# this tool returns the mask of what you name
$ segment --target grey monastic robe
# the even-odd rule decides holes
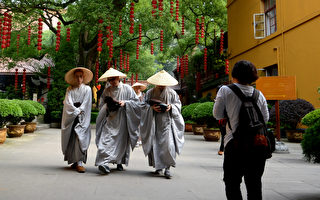
[[[81,84],[79,88],[68,87],[66,93],[64,103],[62,119],[61,126],[61,137],[62,151],[65,156],[65,161],[68,161],[68,164],[80,161],[86,162],[86,154],[90,143],[91,135],[90,120],[91,116],[92,96],[91,88],[87,85]],[[73,104],[78,102],[80,103],[80,107],[76,108]],[[79,123],[74,124],[75,121]],[[78,117],[78,120],[75,119]]]
[[[154,88],[148,91],[145,96],[141,117],[140,131],[144,153],[149,156],[149,165],[155,167],[157,170],[165,168],[176,165],[176,153],[180,154],[184,143],[184,121],[181,114],[181,103],[177,94],[173,89],[167,87],[161,92],[159,88]],[[159,113],[153,110],[151,106],[147,103],[149,99],[157,99],[167,104],[171,104],[172,108],[169,112]]]
[[[118,86],[114,87],[110,86],[105,89],[100,99],[100,109],[99,114],[96,121],[96,137],[97,153],[95,165],[97,166],[110,163],[119,164],[124,164],[128,165],[129,158],[130,154],[130,144],[133,151],[138,139],[138,128],[140,120],[140,105],[139,100],[134,91],[129,85],[120,82]],[[110,96],[116,100],[121,101],[125,101],[125,106],[114,112],[109,112],[107,116],[107,105],[104,101],[104,96]]]

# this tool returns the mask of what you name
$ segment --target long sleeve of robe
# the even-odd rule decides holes
[[[104,164],[112,163],[117,164],[124,164],[128,165],[130,154],[130,145],[133,151],[138,139],[139,131],[138,127],[140,122],[140,104],[139,100],[134,91],[129,85],[123,84],[121,81],[118,87],[114,88],[110,86],[105,89],[101,97],[100,102],[100,109],[99,114],[96,121],[96,135],[97,155],[95,165],[98,166]],[[119,101],[125,101],[125,106],[120,108],[116,111],[107,113],[107,105],[104,101],[104,96],[110,96],[115,99]]]
[[[176,166],[176,153],[180,154],[184,144],[184,121],[181,114],[181,103],[178,96],[176,92],[170,88],[167,87],[161,92],[156,88],[148,91],[145,96],[145,100],[142,106],[141,120],[140,127],[140,131],[143,149],[145,154],[149,156],[149,165],[154,167],[157,169],[161,169],[172,166]],[[163,102],[172,106],[171,110],[169,112],[159,113],[155,112],[149,104],[147,104],[148,100],[154,98],[160,100]]]
[[[67,152],[68,145],[72,130],[72,126],[77,116],[80,122],[74,126],[74,130],[76,134],[79,141],[80,148],[83,153],[86,152],[89,146],[91,137],[91,132],[90,123],[91,115],[92,95],[91,88],[88,86],[83,84],[78,88],[74,88],[73,90],[70,86],[67,90],[65,97],[63,111],[61,127],[61,137],[62,151],[65,156],[66,150]],[[77,102],[81,104],[78,108],[73,105]]]

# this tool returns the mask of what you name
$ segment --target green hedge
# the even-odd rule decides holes
[[[60,111],[52,111],[51,110],[50,115],[51,122],[61,122],[62,118],[62,112]]]
[[[213,127],[217,125],[217,121],[213,116],[213,107],[214,103],[212,102],[206,102],[198,105],[193,111],[192,116],[192,120],[196,122],[198,123],[196,124],[205,124],[209,127]]]
[[[45,107],[41,104],[35,101],[29,100],[25,100],[28,102],[33,106],[35,107],[38,113],[37,115],[43,115],[47,112],[46,111]]]
[[[303,153],[308,160],[311,161],[318,163],[320,163],[320,120],[317,120],[312,126],[307,129],[303,137],[301,144],[303,151]]]
[[[22,118],[27,122],[31,122],[35,117],[36,116],[38,115],[38,112],[36,108],[27,101],[23,100],[11,100],[16,103],[21,107],[23,115]]]
[[[193,110],[201,103],[195,103],[185,106],[184,107],[182,111],[182,115],[185,121],[192,120],[192,116]]]
[[[304,116],[301,122],[303,124],[307,126],[311,126],[317,122],[320,118],[320,109],[317,109],[313,111]]]
[[[1,99],[0,102],[0,115],[1,127],[4,127],[5,124],[9,122],[14,123],[12,124],[17,124],[20,122],[23,115],[22,109],[21,108],[18,104],[11,100],[5,99]]]

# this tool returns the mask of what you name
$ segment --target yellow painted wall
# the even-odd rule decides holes
[[[320,57],[320,0],[310,0],[306,1],[296,0],[277,0],[276,4],[277,10],[277,31],[264,39],[254,39],[253,30],[253,14],[263,12],[263,1],[259,0],[229,0],[227,5],[228,9],[228,49],[230,56],[230,66],[233,66],[235,62],[244,59],[252,61],[258,69],[278,63],[279,74],[283,76],[289,75],[296,76],[297,84],[297,93],[298,97],[306,100],[312,103],[315,107],[320,108],[320,94],[317,93],[317,88],[320,87],[320,63],[318,58]]]

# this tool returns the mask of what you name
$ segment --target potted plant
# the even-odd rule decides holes
[[[305,132],[301,145],[303,150],[303,153],[308,160],[308,161],[312,161],[318,163],[320,163],[320,109],[317,109],[309,113],[303,118],[301,122],[308,127]]]
[[[20,124],[25,125],[25,133],[30,133],[34,131],[36,127],[36,123],[30,123],[36,118],[34,117],[38,115],[38,112],[36,108],[32,105],[31,105],[29,101],[25,100],[15,100],[17,104],[21,107],[23,113],[23,117],[21,118],[25,121]],[[27,130],[26,128],[27,126]]]
[[[301,99],[296,99],[298,100],[286,100],[280,101],[279,105],[280,109],[280,122],[283,127],[284,127],[288,141],[296,142],[300,142],[301,141],[303,137],[304,129],[298,128],[297,127],[297,126],[303,117],[310,112],[314,110],[314,108],[312,104],[305,100]],[[270,111],[270,121],[274,123],[275,123],[275,106],[273,106]]]
[[[8,100],[10,113],[7,118],[10,123],[7,127],[8,128],[7,133],[9,137],[19,137],[23,135],[25,125],[19,125],[19,123],[21,120],[23,116],[23,113],[21,108],[17,102],[15,101],[17,100]]]
[[[37,126],[37,122],[34,121],[35,117],[40,115],[44,115],[46,111],[43,105],[35,101],[29,100],[25,100],[22,102],[26,102],[28,103],[36,109],[37,113],[37,115],[32,108],[32,113],[31,111],[28,118],[25,118],[25,122],[22,124],[25,124],[25,133],[32,133],[36,130]],[[30,110],[30,108],[32,107],[28,106]]]
[[[197,123],[192,120],[192,116],[193,110],[201,103],[194,103],[189,105],[183,106],[182,112],[181,113],[184,119],[185,123],[185,131],[188,132],[192,132],[193,130],[193,125],[194,125]]]
[[[62,112],[60,111],[51,111],[50,116],[51,120],[50,127],[53,128],[61,128],[61,124]]]
[[[10,109],[9,104],[7,99],[0,99],[0,144],[4,143],[6,139],[7,133],[7,128],[5,128],[8,118],[8,117],[10,113]]]
[[[206,103],[202,103],[196,107],[192,116],[192,119],[197,121],[197,123],[201,123],[200,122],[206,125],[207,126],[203,128],[203,135],[206,141],[218,141],[220,138],[221,133],[219,128],[217,128],[217,120],[213,117],[213,113],[212,112],[214,103],[212,102],[204,102]]]

